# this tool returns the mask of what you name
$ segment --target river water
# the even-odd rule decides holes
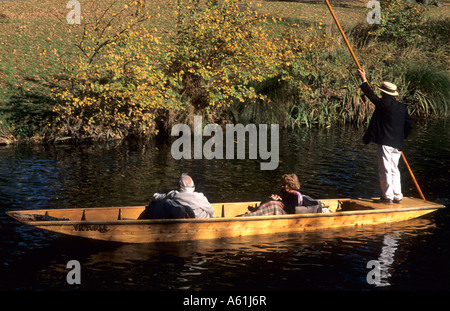
[[[380,196],[376,168],[376,145],[364,145],[361,140],[364,129],[342,127],[327,129],[304,129],[296,133],[280,133],[280,161],[278,169],[271,171],[260,171],[260,160],[174,160],[170,151],[171,143],[63,145],[49,147],[39,146],[0,146],[0,290],[150,290],[154,290],[283,291],[301,290],[314,291],[354,290],[359,291],[450,290],[450,215],[448,208],[418,219],[391,224],[353,228],[314,231],[296,234],[263,236],[202,241],[158,244],[119,244],[93,241],[43,232],[16,222],[3,213],[9,210],[26,209],[139,205],[148,203],[153,192],[174,190],[181,172],[193,175],[197,190],[204,193],[212,202],[250,201],[263,199],[279,190],[280,176],[285,173],[297,173],[302,185],[301,192],[317,198],[371,197]],[[449,206],[450,123],[448,119],[417,125],[406,143],[405,155],[427,199]],[[77,260],[81,266],[81,284],[68,285],[66,277],[71,268],[65,267],[70,260]],[[420,197],[405,167],[401,162],[403,191],[406,196]],[[368,284],[368,264],[371,259],[381,263],[381,278],[377,284]]]

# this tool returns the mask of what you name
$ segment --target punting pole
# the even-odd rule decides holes
[[[330,4],[328,0],[325,0],[325,1],[332,16],[348,48],[356,64],[361,71],[362,69],[344,33]],[[421,190],[407,161],[402,151],[401,153],[402,157],[406,165],[413,180],[420,195],[423,200],[426,200]]]
[[[359,69],[362,70],[362,69],[351,47],[340,25],[328,0],[325,0],[328,7],[332,16],[342,35],[353,58]]]
[[[419,185],[418,184],[410,167],[405,157],[403,152],[401,152],[402,157],[406,165],[413,180],[418,191],[420,195],[423,200],[426,200],[421,190]]]

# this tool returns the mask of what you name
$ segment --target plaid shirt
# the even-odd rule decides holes
[[[277,215],[281,215],[286,214],[286,213],[283,208],[284,206],[282,202],[280,201],[268,201],[268,202],[261,204],[256,211],[241,216],[260,216]]]

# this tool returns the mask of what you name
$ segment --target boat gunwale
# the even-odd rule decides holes
[[[217,222],[232,222],[278,220],[284,220],[306,218],[339,217],[357,215],[374,214],[391,213],[406,212],[424,210],[434,210],[446,208],[444,205],[433,203],[434,205],[415,207],[409,207],[405,208],[401,207],[364,210],[347,211],[324,213],[287,214],[281,215],[253,216],[216,217],[214,218],[194,218],[172,219],[133,219],[111,220],[102,221],[88,220],[61,220],[39,221],[27,221],[13,215],[15,213],[23,213],[23,211],[6,211],[7,215],[24,224],[34,226],[50,226],[73,225],[87,224],[110,225],[129,225],[164,224],[200,223]],[[117,208],[124,208],[122,207],[114,207]],[[33,210],[28,211],[33,213]]]

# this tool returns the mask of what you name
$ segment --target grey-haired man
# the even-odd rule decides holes
[[[195,192],[195,187],[193,179],[188,175],[183,173],[180,178],[179,183],[180,188],[176,190],[169,191],[167,194],[163,193],[154,193],[152,199],[154,201],[160,201],[168,199],[172,200],[181,205],[184,206],[190,207],[193,211],[195,215],[195,218],[214,218],[214,211],[212,206],[204,194],[199,192]]]

